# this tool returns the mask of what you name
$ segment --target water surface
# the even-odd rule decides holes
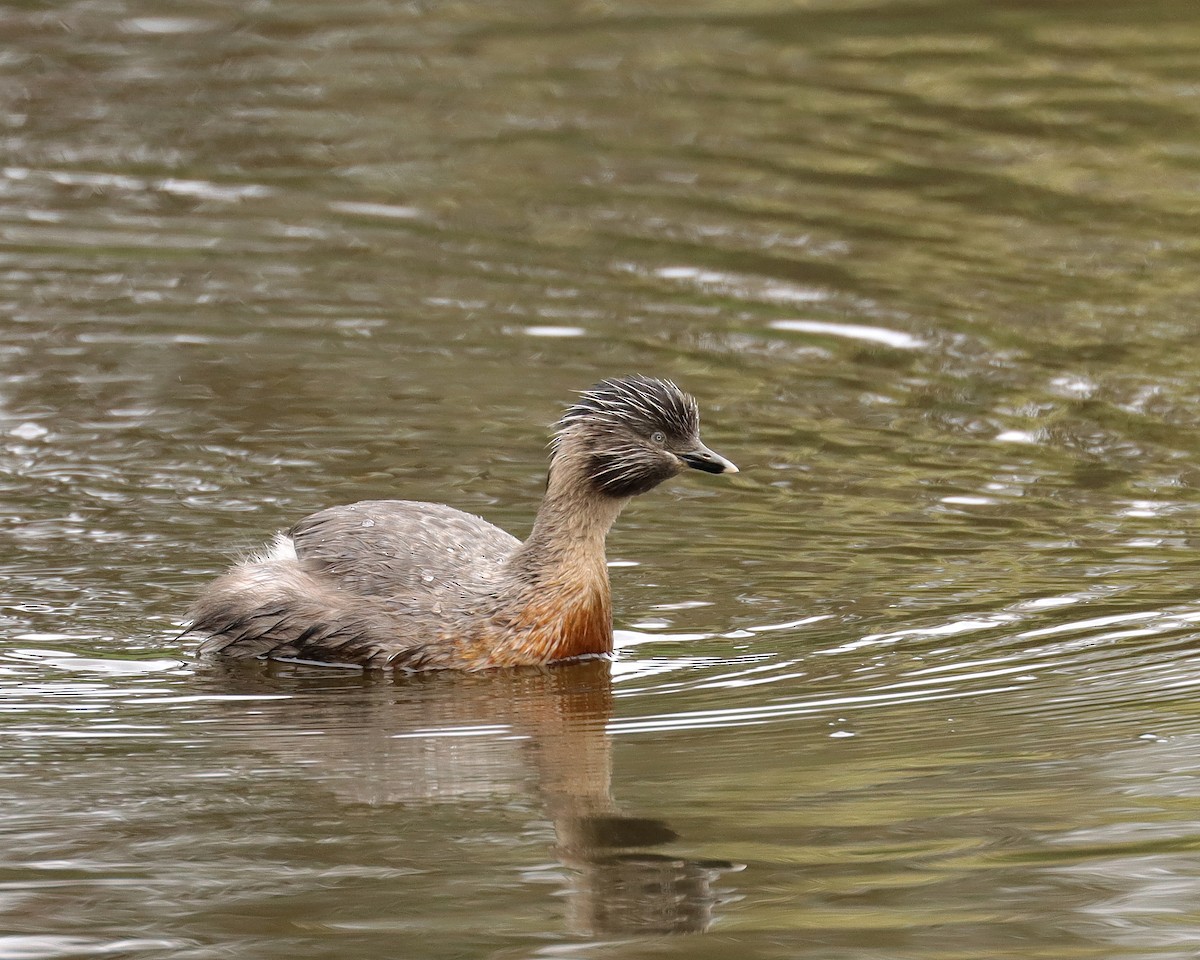
[[[1200,33],[1191,4],[866,3],[288,4],[95,0],[5,11],[0,198],[0,865],[0,953],[7,957],[811,957],[815,960],[1192,957],[1200,931],[1197,520],[1200,117]],[[183,609],[207,578],[293,520],[327,504],[382,497],[444,500],[524,535],[543,487],[548,429],[576,389],[627,371],[672,377],[701,399],[706,440],[743,467],[736,478],[684,477],[631,505],[609,540],[620,656],[613,662],[480,677],[387,677],[293,666],[198,663],[177,633]]]

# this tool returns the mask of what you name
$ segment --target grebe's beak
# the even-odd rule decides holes
[[[679,454],[679,458],[689,467],[713,474],[730,473],[738,473],[739,469],[734,463],[709,449],[700,442],[692,450]]]

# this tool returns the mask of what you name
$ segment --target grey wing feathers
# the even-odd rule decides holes
[[[479,518],[442,505],[399,501],[368,501],[318,512],[298,522],[289,532],[296,558],[272,555],[239,564],[212,584],[190,609],[190,630],[209,635],[198,648],[201,654],[222,652],[233,657],[272,656],[359,663],[370,666],[440,666],[447,655],[445,648],[428,642],[446,628],[441,608],[452,609],[480,591],[486,592],[506,559],[520,543],[515,538]]]
[[[321,511],[299,521],[289,532],[302,568],[316,575],[330,578],[336,586],[359,595],[399,600],[490,581],[520,543],[512,536],[480,518],[444,505],[406,501],[366,501]]]

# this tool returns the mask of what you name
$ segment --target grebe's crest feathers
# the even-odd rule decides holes
[[[678,442],[698,435],[699,411],[695,399],[678,388],[672,381],[639,375],[626,377],[605,379],[580,395],[580,399],[569,407],[561,419],[555,441],[574,425],[583,424],[624,426],[646,436],[660,430]]]

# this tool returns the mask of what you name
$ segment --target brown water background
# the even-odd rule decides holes
[[[26,958],[795,958],[869,960],[1193,958],[1200,947],[1200,543],[1200,18],[1190,2],[467,2],[79,0],[0,7],[0,957]],[[672,377],[701,399],[708,443],[741,465],[737,478],[685,477],[636,502],[610,538],[620,659],[518,676],[390,678],[291,666],[234,670],[193,660],[176,627],[191,596],[234,555],[319,506],[381,496],[447,501],[524,535],[542,488],[548,429],[575,389],[629,371]]]

